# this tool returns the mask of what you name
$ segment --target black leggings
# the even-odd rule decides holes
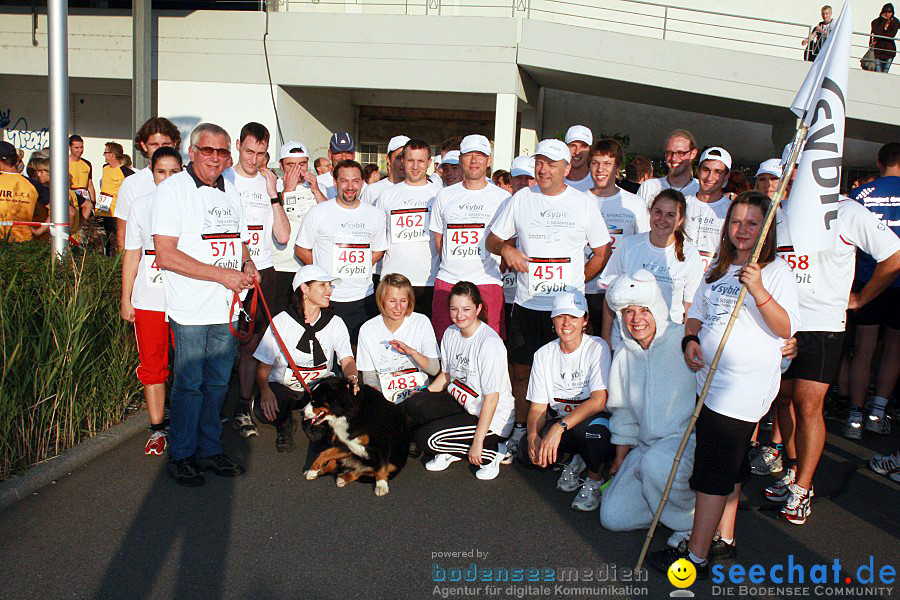
[[[423,391],[411,396],[399,405],[408,418],[413,437],[419,447],[431,454],[449,454],[466,459],[478,424],[478,417],[467,413],[457,401],[447,392],[435,392]],[[489,431],[483,442],[482,461],[493,461],[497,456],[497,446],[501,438]]]
[[[612,459],[614,455],[614,448],[611,443],[611,435],[609,429],[609,413],[602,412],[583,421],[564,432],[561,438],[557,453],[580,454],[587,465],[589,471],[596,473],[602,469],[604,463]],[[527,439],[519,444],[517,457],[522,465],[537,469],[542,469],[530,460]],[[542,439],[546,436],[551,426],[560,420],[549,418],[539,433]]]
[[[266,417],[262,410],[260,401],[254,404],[254,417],[260,422],[266,424],[273,425],[279,430],[293,428],[293,423],[291,415],[291,411],[301,409],[306,406],[309,400],[305,391],[297,391],[277,382],[268,382],[268,386],[272,391],[277,402],[277,413],[275,419],[271,420]]]

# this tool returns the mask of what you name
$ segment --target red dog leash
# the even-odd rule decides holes
[[[254,293],[251,302],[250,314],[247,314],[249,324],[247,334],[242,334],[233,327],[233,320],[236,306],[242,307],[238,310],[243,310],[239,295],[234,292],[230,313],[229,326],[232,334],[242,341],[248,339],[253,333],[255,323],[254,318],[257,312],[257,298],[261,299],[264,310],[275,338],[296,380],[300,382],[306,392],[311,395],[311,390],[303,378],[288,349],[276,327],[266,300],[262,292],[260,282],[254,281]]]

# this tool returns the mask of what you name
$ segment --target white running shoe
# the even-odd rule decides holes
[[[491,461],[483,464],[475,473],[476,478],[480,480],[492,480],[498,476],[502,459],[504,455],[498,452],[497,452],[496,457]]]
[[[869,466],[871,470],[879,474],[887,477],[896,482],[900,482],[900,449],[891,454],[879,455],[874,455],[869,462]]]
[[[890,418],[886,414],[882,413],[879,415],[869,413],[866,419],[863,427],[867,431],[873,432],[882,435],[889,435],[892,430]]]
[[[453,463],[461,460],[461,458],[452,455],[450,454],[442,453],[436,455],[424,465],[426,469],[433,472],[442,471],[448,468]]]
[[[589,512],[595,510],[599,507],[601,500],[601,492],[602,480],[597,480],[587,479],[583,484],[571,505],[573,509]]]
[[[580,455],[576,454],[563,469],[557,483],[557,489],[566,492],[572,492],[579,488],[581,484],[579,476],[586,468],[586,464]]]

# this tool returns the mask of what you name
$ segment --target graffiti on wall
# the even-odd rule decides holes
[[[2,130],[2,140],[11,143],[18,149],[28,152],[37,151],[49,146],[50,140],[49,130],[46,128],[35,130],[30,129],[27,121],[24,116],[20,116],[13,124],[11,117],[12,109],[7,109],[6,111],[0,110],[0,130]]]

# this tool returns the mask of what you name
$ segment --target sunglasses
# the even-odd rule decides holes
[[[211,156],[216,152],[220,158],[224,159],[230,157],[231,155],[230,149],[226,148],[216,148],[207,146],[201,147],[202,146],[193,145],[200,153],[202,156],[207,157]]]

